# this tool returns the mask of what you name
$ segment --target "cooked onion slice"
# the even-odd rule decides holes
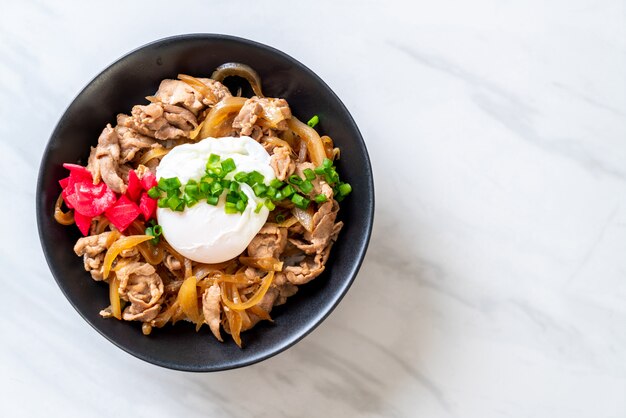
[[[170,150],[167,149],[163,147],[157,147],[151,149],[142,155],[137,164],[140,165],[144,165],[152,159],[161,157],[167,154]]]
[[[310,205],[306,210],[301,209],[295,206],[292,210],[293,215],[308,232],[312,232],[314,227],[313,222],[313,217],[314,213],[313,209]]]
[[[198,79],[194,77],[188,75],[182,74],[178,74],[178,79],[179,79],[193,88],[203,95],[208,100],[213,103],[218,102],[218,99],[208,86]]]
[[[256,257],[240,256],[239,260],[243,265],[247,266],[261,269],[267,271],[282,271],[283,263],[277,259],[272,257],[266,257],[260,258]]]
[[[270,271],[264,278],[261,285],[257,291],[248,301],[240,303],[235,303],[227,297],[226,292],[226,288],[225,284],[221,283],[222,296],[222,300],[225,305],[231,309],[236,311],[243,310],[247,309],[258,304],[262,299],[264,297],[272,282],[274,277],[274,272]]]
[[[247,80],[250,84],[252,89],[256,96],[260,97],[264,97],[261,86],[261,81],[260,77],[256,71],[247,65],[235,62],[228,63],[225,63],[221,65],[215,70],[211,76],[212,79],[221,82],[226,78],[230,76],[238,76]]]
[[[118,255],[124,250],[132,248],[137,245],[143,242],[153,239],[154,237],[147,235],[136,235],[134,236],[122,237],[113,243],[108,249],[105,256],[103,266],[103,275],[104,279],[108,278],[111,268],[113,262]]]
[[[209,137],[217,137],[225,135],[232,129],[232,122],[229,117],[238,114],[247,99],[240,97],[226,97],[215,105],[208,113],[198,137],[202,139]]]
[[[297,134],[305,144],[309,156],[312,163],[316,166],[320,166],[326,157],[326,152],[319,134],[312,128],[298,120],[294,115],[288,121],[289,128]]]
[[[111,307],[112,314],[116,319],[120,320],[122,319],[121,312],[121,302],[119,294],[119,281],[115,276],[109,283],[109,295]]]
[[[62,194],[60,194],[56,202],[54,212],[54,217],[57,222],[63,225],[70,225],[74,223],[73,211],[69,210],[68,212],[64,212],[60,209],[63,202]]]
[[[203,322],[198,307],[197,281],[195,276],[190,276],[185,279],[178,292],[177,300],[182,310],[189,319],[196,324],[196,330],[200,327]]]

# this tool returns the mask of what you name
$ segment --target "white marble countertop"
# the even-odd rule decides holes
[[[2,186],[0,261],[2,273],[0,368],[0,417],[66,416],[159,416],[352,417],[626,417],[626,25],[624,0],[441,1],[193,2],[100,2],[28,0],[2,2],[0,38],[0,182]],[[142,362],[116,348],[85,323],[64,298],[48,270],[38,241],[34,210],[36,174],[44,146],[58,118],[75,95],[97,73],[127,51],[160,37],[193,32],[227,33],[252,39],[277,47],[314,69],[342,98],[362,130],[376,171],[377,215],[369,253],[356,282],[337,310],[313,333],[287,352],[257,365],[233,371],[210,374],[177,373]]]

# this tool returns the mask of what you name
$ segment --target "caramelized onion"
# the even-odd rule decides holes
[[[202,319],[198,307],[197,281],[195,276],[190,276],[185,279],[178,292],[177,301],[182,310],[189,319],[196,324],[197,329],[202,325]]]
[[[163,156],[167,154],[170,150],[167,149],[163,147],[157,147],[151,149],[143,154],[137,163],[138,165],[143,164],[145,165],[146,163],[155,158],[158,158]]]
[[[68,212],[64,212],[60,209],[63,202],[62,194],[60,193],[55,205],[54,213],[54,217],[57,222],[63,225],[70,225],[74,223],[73,211],[69,210]]]
[[[273,322],[273,320],[267,311],[266,311],[259,306],[257,305],[256,305],[249,308],[248,307],[248,311],[253,314],[260,318],[262,320],[267,320],[271,322]]]
[[[236,76],[241,77],[247,80],[256,96],[260,97],[264,97],[261,86],[261,79],[257,72],[249,66],[241,63],[233,62],[225,63],[221,65],[215,70],[211,76],[212,79],[221,82],[226,78],[232,76]]]
[[[111,268],[113,262],[118,255],[124,250],[132,248],[137,245],[141,243],[154,238],[149,235],[135,235],[133,236],[123,237],[114,242],[108,249],[105,256],[103,264],[103,277],[104,279],[108,278]]]
[[[239,262],[246,266],[257,268],[267,271],[282,271],[283,263],[277,259],[272,257],[264,257],[260,258],[256,257],[240,256],[239,258]]]
[[[301,209],[295,206],[292,210],[293,215],[308,232],[312,232],[314,227],[313,222],[313,217],[314,213],[313,209],[310,205],[306,210]]]
[[[326,157],[325,149],[319,134],[312,128],[298,120],[295,116],[288,120],[288,127],[297,134],[306,145],[307,152],[312,163],[316,166],[320,166]]]
[[[120,320],[122,319],[121,312],[121,302],[119,294],[119,280],[115,276],[109,283],[109,295],[111,307],[112,314],[116,319]]]
[[[325,153],[327,158],[333,160],[333,154],[334,144],[331,138],[330,137],[325,135],[320,138],[324,147]]]
[[[200,80],[194,77],[188,75],[182,74],[178,74],[178,79],[179,79],[191,87],[196,90],[211,102],[215,103],[218,102],[218,99],[209,87]]]
[[[232,131],[232,122],[229,117],[238,114],[247,99],[240,97],[226,97],[219,102],[210,110],[205,119],[203,127],[200,131],[199,136],[202,139],[209,137],[217,137],[225,135],[225,130]]]
[[[265,295],[271,284],[273,280],[274,276],[274,272],[270,271],[264,278],[261,285],[257,291],[248,301],[241,303],[235,303],[227,297],[225,290],[227,287],[223,284],[221,284],[222,292],[222,300],[225,305],[231,309],[236,311],[239,310],[244,310],[256,305],[260,302]]]

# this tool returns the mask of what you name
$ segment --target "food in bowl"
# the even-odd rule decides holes
[[[337,218],[339,202],[351,192],[351,185],[341,182],[333,162],[341,155],[329,136],[320,136],[314,128],[320,119],[314,115],[306,125],[294,117],[285,99],[263,97],[260,76],[243,64],[229,63],[219,67],[210,78],[197,78],[180,74],[177,79],[163,80],[147,105],[134,105],[130,115],[118,114],[116,126],[106,125],[91,152],[86,167],[71,163],[64,164],[70,176],[60,181],[62,191],[55,207],[55,219],[65,225],[76,224],[84,236],[77,241],[73,251],[83,258],[85,268],[94,280],[108,283],[110,304],[100,312],[102,317],[141,322],[143,333],[183,320],[192,321],[198,330],[206,324],[217,339],[222,341],[222,328],[241,348],[241,333],[263,320],[271,321],[272,307],[282,304],[304,284],[321,275],[343,225]],[[228,76],[244,77],[250,84],[255,96],[247,98],[232,94],[221,82]]]

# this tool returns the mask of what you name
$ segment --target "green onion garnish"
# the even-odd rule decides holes
[[[285,221],[285,216],[282,214],[277,214],[275,218],[275,220],[277,223],[281,223]]]
[[[312,181],[310,180],[314,180],[316,178],[316,174],[315,173],[312,169],[308,168],[307,168],[303,170],[303,174],[304,174],[306,179]]]
[[[282,187],[283,186],[283,182],[277,179],[273,179],[269,184],[270,186],[276,188],[274,189],[278,189]]]
[[[328,200],[326,196],[323,194],[319,194],[315,196],[315,201],[318,203],[323,203],[327,201]]]
[[[208,204],[215,206],[218,204],[219,198],[218,196],[209,196],[205,198]]]
[[[339,194],[344,197],[351,193],[352,189],[351,185],[348,183],[341,183],[338,187]]]
[[[244,172],[238,172],[238,173],[234,175],[234,180],[238,182],[245,183],[248,181],[249,175],[248,173]]]
[[[257,171],[253,171],[249,173],[248,174],[248,179],[247,183],[251,186],[255,184],[263,184],[264,180],[264,176],[260,173]]]
[[[291,196],[295,191],[295,190],[292,185],[287,185],[281,189],[282,196],[285,198],[287,198]]]
[[[254,212],[258,214],[262,208],[264,204],[262,203],[258,203],[254,211]]]
[[[153,199],[157,199],[160,197],[161,193],[158,188],[159,187],[155,186],[148,190],[148,196]]]
[[[306,180],[307,181],[303,181],[299,186],[300,189],[303,193],[308,194],[313,190],[313,185],[310,181]]]
[[[297,193],[296,193],[291,197],[291,201],[299,208],[302,209],[306,209],[308,206],[310,202],[308,199]]]
[[[298,185],[304,180],[297,175],[291,175],[289,178],[289,182],[293,184]]]
[[[263,197],[265,194],[268,188],[268,187],[261,183],[257,184],[256,184],[252,187],[254,192],[256,196],[261,197]]]
[[[271,211],[273,211],[275,208],[275,204],[270,200],[266,200],[265,202],[265,206]]]
[[[306,124],[312,128],[313,128],[319,123],[319,119],[318,115],[314,115]]]
[[[162,226],[157,224],[153,228],[154,235],[157,236],[157,237],[162,235]]]
[[[236,168],[236,166],[233,159],[232,158],[228,158],[228,159],[222,161],[221,163],[221,167],[224,173],[228,173],[234,171]]]

